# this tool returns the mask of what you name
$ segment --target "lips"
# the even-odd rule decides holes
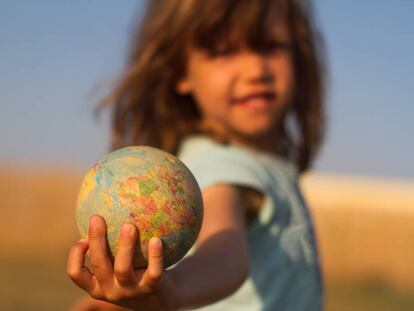
[[[276,97],[275,93],[273,92],[259,92],[255,93],[252,93],[242,97],[235,98],[233,101],[234,104],[239,107],[251,110],[256,111],[266,110],[271,107]]]

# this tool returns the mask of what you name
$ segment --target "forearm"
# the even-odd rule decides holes
[[[184,259],[175,267],[171,271],[178,287],[178,291],[180,306],[184,309],[189,309],[213,303],[222,299],[231,294],[242,285],[249,273],[249,261],[245,242],[239,234],[228,230],[216,234],[199,245],[195,254]]]
[[[69,308],[68,311],[86,311],[90,310],[111,311],[126,311],[131,310],[119,306],[114,304],[99,300],[94,299],[89,296],[85,296],[87,297],[84,297]]]

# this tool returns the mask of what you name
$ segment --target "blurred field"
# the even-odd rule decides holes
[[[318,233],[325,280],[327,287],[327,311],[360,310],[414,310],[414,270],[412,266],[414,259],[414,182],[320,175],[305,176],[302,183],[305,194],[312,207]],[[65,310],[81,293],[67,278],[65,272],[65,260],[69,246],[78,239],[74,216],[74,205],[81,178],[79,172],[34,170],[24,169],[20,170],[0,168],[0,202],[1,206],[0,223],[0,273],[3,284],[0,288],[0,310]]]
[[[396,180],[374,179],[360,177],[319,175],[309,175],[302,180],[302,187],[314,214],[319,241],[323,266],[327,282],[343,282],[366,281],[379,284],[384,284],[400,291],[414,292],[414,182]]]
[[[82,292],[75,288],[65,274],[65,263],[67,251],[70,244],[78,238],[74,217],[74,204],[82,174],[65,171],[25,170],[12,170],[2,168],[0,172],[0,202],[1,206],[0,223],[0,273],[3,284],[0,288],[0,310],[20,311],[27,310],[63,310]]]

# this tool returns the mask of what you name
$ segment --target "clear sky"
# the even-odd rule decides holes
[[[92,110],[101,94],[92,95],[95,87],[101,81],[113,78],[122,70],[127,50],[129,38],[144,1],[75,0],[71,1],[41,0],[0,0],[0,162],[16,165],[62,166],[84,170],[98,160],[106,150],[110,131],[106,115],[98,121],[93,118]],[[329,74],[328,99],[329,132],[324,146],[316,164],[316,170],[352,174],[414,179],[414,104],[411,93],[414,87],[414,23],[412,17],[414,13],[414,0],[366,0],[362,1],[318,0],[315,3],[319,26],[324,34],[328,53]]]

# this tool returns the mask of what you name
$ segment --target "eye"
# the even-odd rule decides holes
[[[227,57],[232,55],[235,53],[235,49],[233,49],[225,47],[218,47],[220,48],[215,48],[207,52],[209,58],[213,58],[211,59],[222,57]]]
[[[269,53],[273,53],[287,51],[290,49],[290,43],[286,41],[271,41],[266,44],[264,48],[265,52]]]

